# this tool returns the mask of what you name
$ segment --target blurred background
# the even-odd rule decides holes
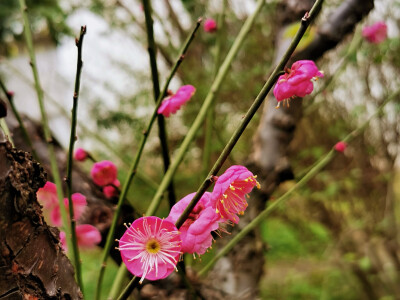
[[[321,172],[294,196],[265,220],[258,232],[263,244],[260,248],[264,261],[258,294],[261,299],[400,299],[399,202],[400,198],[399,121],[400,101],[396,98],[377,119]],[[83,147],[102,159],[112,160],[119,165],[119,179],[123,181],[143,130],[155,106],[147,50],[146,30],[141,2],[135,0],[83,1],[61,0],[37,0],[27,2],[40,76],[45,96],[45,103],[52,131],[62,146],[67,147],[70,133],[70,115],[76,67],[76,49],[74,40],[82,24],[88,26],[83,48],[84,63],[79,103],[77,147]],[[316,63],[326,76],[316,83],[314,92],[303,99],[301,117],[295,125],[294,137],[288,141],[283,150],[289,158],[293,177],[279,183],[274,189],[256,196],[267,202],[277,198],[293,186],[309,167],[331,149],[334,145],[368,118],[385,99],[398,89],[400,80],[400,41],[399,36],[400,0],[375,0],[373,9],[357,24],[351,33],[340,37],[337,46],[325,53]],[[255,9],[256,1],[228,0],[223,10],[222,1],[158,0],[152,2],[160,81],[162,86],[183,43],[199,17],[218,19],[223,11],[223,22],[214,33],[200,30],[170,87],[174,93],[181,84],[190,84],[196,87],[196,93],[183,109],[166,120],[171,156],[175,153],[197,114],[212,83],[218,66],[225,57],[245,20]],[[205,140],[204,131],[199,133],[174,179],[178,199],[196,190],[267,79],[279,54],[279,47],[294,36],[297,28],[289,16],[291,1],[266,1],[219,91],[214,108],[209,160],[204,159]],[[18,110],[34,120],[41,121],[23,34],[23,24],[17,0],[0,0],[0,76],[13,93]],[[157,131],[154,127],[140,165],[140,175],[131,188],[129,196],[140,211],[144,211],[164,173]],[[252,121],[224,166],[257,162],[253,155],[259,125],[264,113],[260,111]],[[347,1],[326,1],[315,24],[307,33],[298,51],[307,48],[338,6]],[[361,29],[377,21],[384,21],[388,27],[388,38],[380,44],[371,44],[361,38]],[[96,269],[98,252],[86,252],[84,263],[88,285]],[[168,207],[165,202],[159,210],[158,216],[168,216]],[[113,278],[114,266],[107,274],[107,287]],[[202,263],[188,261],[195,268],[200,268]],[[79,166],[88,171],[91,166],[88,162]],[[204,256],[203,263],[213,255],[212,251]],[[277,103],[271,96],[265,101]]]

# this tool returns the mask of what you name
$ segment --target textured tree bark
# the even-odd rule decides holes
[[[46,182],[46,175],[42,167],[32,160],[31,156],[25,152],[13,149],[5,137],[2,131],[0,131],[0,299],[81,299],[82,295],[79,288],[74,279],[74,271],[70,262],[61,249],[58,237],[59,233],[58,229],[48,226],[44,221],[42,214],[41,207],[36,198],[36,191]]]
[[[249,202],[249,207],[239,224],[233,230],[232,235],[242,227],[246,225],[265,208],[265,204],[268,198],[280,183],[294,177],[291,168],[287,151],[294,134],[296,126],[302,114],[302,99],[294,99],[290,104],[290,108],[284,107],[275,110],[276,102],[272,95],[267,99],[260,124],[254,139],[254,149],[247,165],[258,177],[262,189],[257,192],[252,192],[252,198]],[[264,249],[257,232],[254,232],[239,243],[229,255],[218,262],[209,276],[209,282],[215,289],[219,289],[228,294],[230,299],[254,299],[258,296],[259,281],[263,273],[264,263]],[[313,42],[300,52],[296,52],[288,63],[288,67],[295,61],[302,59],[318,60],[327,51],[335,47],[348,34],[352,32],[355,26],[373,7],[373,1],[347,0],[342,3],[329,17],[327,21],[319,28]],[[314,1],[300,1],[288,0],[282,2],[277,9],[279,24],[278,28],[282,28],[277,35],[275,63],[280,60],[290,41],[282,38],[285,26],[295,21],[299,21],[306,11],[310,9]],[[225,238],[217,243],[223,243]]]

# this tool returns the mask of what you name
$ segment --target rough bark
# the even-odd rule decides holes
[[[247,224],[264,209],[267,199],[281,182],[294,178],[290,165],[288,154],[289,145],[293,137],[297,124],[302,114],[302,102],[300,98],[291,101],[289,109],[285,107],[275,110],[276,102],[271,96],[265,104],[262,118],[254,140],[254,149],[247,164],[250,169],[257,175],[261,185],[261,190],[252,195],[248,210],[232,234]],[[211,285],[225,293],[229,294],[230,299],[254,299],[258,295],[259,281],[263,273],[264,263],[264,248],[257,232],[254,232],[239,243],[228,256],[220,260],[209,276]],[[325,52],[335,47],[348,34],[352,32],[355,26],[373,7],[373,1],[347,0],[342,3],[329,17],[327,21],[320,27],[312,43],[300,52],[295,53],[289,62],[288,67],[295,61],[301,59],[309,59],[316,60],[323,56]],[[279,61],[290,41],[281,38],[285,27],[292,22],[300,20],[306,11],[310,9],[314,1],[299,1],[287,0],[280,4],[277,17],[280,23],[278,27],[283,29],[277,34],[275,62]]]
[[[46,175],[43,169],[38,163],[34,162],[28,153],[14,149],[6,139],[2,131],[0,131],[0,299],[82,299],[80,290],[74,279],[74,271],[70,262],[61,249],[58,237],[59,233],[58,229],[48,226],[43,219],[41,207],[36,198],[36,191],[46,182]]]

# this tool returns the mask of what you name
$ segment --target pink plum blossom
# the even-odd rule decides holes
[[[163,100],[160,106],[157,110],[158,114],[162,114],[166,117],[170,117],[168,116],[172,113],[173,114],[183,105],[193,96],[196,90],[192,85],[184,85],[178,89],[176,93],[167,98]]]
[[[343,142],[344,141],[339,141],[339,142],[335,144],[334,149],[339,152],[344,152],[347,147],[347,143]]]
[[[182,252],[191,253],[196,253],[200,255],[205,253],[212,243],[212,237],[211,232],[219,228],[219,224],[220,216],[215,212],[215,208],[212,207],[211,200],[211,193],[206,192],[201,198],[192,211],[187,219],[179,229],[181,233],[182,243]],[[196,193],[191,193],[183,198],[172,207],[169,215],[165,220],[175,223],[193,198]]]
[[[100,233],[98,229],[95,227],[89,224],[83,224],[81,225],[77,225],[75,229],[77,240],[77,244],[79,247],[86,248],[91,248],[100,243],[102,238]],[[60,241],[64,250],[64,251],[68,251],[67,247],[66,238],[65,232],[61,231],[60,234]]]
[[[75,160],[80,161],[84,161],[88,158],[88,154],[87,151],[82,148],[77,148],[74,153],[74,156]]]
[[[45,185],[37,191],[37,197],[38,201],[42,204],[45,209],[52,209],[56,206],[58,206],[58,203],[57,188],[55,184],[49,181],[47,181]]]
[[[212,193],[213,207],[220,216],[237,224],[239,220],[237,215],[242,215],[247,207],[246,195],[251,192],[255,185],[259,188],[259,184],[256,179],[256,178],[246,167],[238,165],[233,165],[226,170],[217,180]]]
[[[121,257],[127,268],[133,275],[141,277],[140,284],[145,278],[149,280],[156,280],[165,278],[175,269],[180,255],[182,242],[180,234],[174,224],[166,220],[153,216],[142,217],[134,221],[119,240],[119,249],[121,253]]]
[[[106,197],[106,198],[110,199],[119,195],[119,191],[114,187],[120,187],[120,182],[117,178],[112,184],[114,185],[108,185],[103,187],[103,192]]]
[[[214,19],[210,18],[209,18],[205,20],[204,25],[204,31],[209,33],[213,33],[214,32],[217,30],[217,23]]]
[[[105,186],[110,184],[114,182],[117,178],[117,169],[114,163],[110,161],[106,160],[102,161],[101,161],[94,164],[91,170],[91,174],[93,182],[97,185],[101,186]]]
[[[314,62],[310,60],[300,60],[293,63],[292,67],[289,72],[284,74],[279,77],[273,91],[274,95],[278,101],[278,108],[281,100],[289,99],[296,96],[299,97],[303,97],[309,94],[313,91],[313,86],[312,79],[317,79],[324,76],[322,72],[318,70],[318,69]]]
[[[387,25],[382,21],[378,22],[377,22],[370,26],[365,26],[362,31],[362,35],[367,41],[371,43],[376,44],[383,42],[387,37]]]
[[[75,193],[71,195],[71,199],[73,203],[74,216],[75,220],[79,219],[85,209],[87,204],[86,197],[83,195],[79,193]],[[50,218],[52,222],[55,226],[61,226],[62,224],[62,220],[60,211],[60,207],[58,205],[51,211]],[[69,213],[69,205],[68,198],[64,198],[64,204],[67,210],[67,213]]]

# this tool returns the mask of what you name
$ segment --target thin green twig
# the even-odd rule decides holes
[[[80,85],[80,80],[83,63],[82,60],[82,48],[84,36],[86,32],[86,26],[82,26],[80,32],[80,36],[76,39],[77,53],[78,51],[77,61],[77,65],[75,83],[73,98],[73,104],[71,122],[71,131],[69,145],[69,149],[68,153],[66,182],[69,207],[70,222],[72,245],[72,249],[73,253],[76,278],[79,285],[84,296],[85,295],[82,277],[82,273],[80,257],[77,240],[76,231],[76,222],[74,214],[72,198],[72,177],[73,161],[74,144],[76,140],[76,134],[77,114],[78,104]]]
[[[119,216],[121,212],[121,208],[129,188],[131,182],[135,175],[146,141],[157,115],[157,110],[162,100],[162,95],[165,95],[168,89],[169,84],[183,60],[189,46],[193,40],[202,20],[200,18],[197,22],[195,27],[185,43],[176,62],[171,71],[169,76],[166,81],[158,99],[152,115],[147,127],[143,134],[137,153],[128,173],[128,176],[123,186],[114,215],[103,252],[101,268],[100,267],[99,276],[96,289],[95,299],[99,299],[101,291],[101,287],[106,265],[106,261],[113,243],[114,234]]]
[[[252,15],[248,17],[235,40],[219,70],[217,75],[210,89],[198,114],[180,146],[178,152],[162,180],[156,193],[154,196],[148,209],[148,215],[153,215],[156,211],[161,201],[163,195],[184,157],[189,147],[189,146],[196,136],[205,119],[207,111],[213,102],[218,91],[229,70],[233,60],[238,52],[250,30],[255,20],[265,3],[265,0],[258,0],[256,8]]]
[[[20,8],[23,19],[24,27],[24,33],[26,44],[30,58],[30,63],[34,79],[35,86],[41,115],[44,137],[47,144],[47,149],[48,149],[52,175],[57,188],[57,195],[59,203],[63,227],[66,234],[67,246],[68,248],[72,247],[71,235],[69,226],[68,225],[68,218],[66,208],[63,200],[64,198],[61,179],[59,171],[51,134],[48,122],[47,115],[44,105],[43,96],[43,91],[41,87],[36,61],[31,32],[27,11],[28,9],[24,0],[19,0]]]
[[[203,175],[206,176],[210,168],[211,162],[211,157],[213,148],[212,137],[214,127],[215,115],[215,103],[212,103],[207,113],[205,125],[204,141],[203,154]],[[225,15],[225,11],[227,4],[227,0],[222,0],[222,7],[217,19],[217,34],[216,39],[214,65],[213,73],[214,79],[218,73],[221,61],[222,40],[225,40],[224,31]]]
[[[157,62],[156,56],[157,52],[157,48],[154,37],[151,1],[147,0],[143,0],[143,4],[145,16],[148,44],[148,50],[151,70],[153,86],[154,95],[154,99],[156,103],[159,97],[163,98],[167,95],[160,95],[160,89]],[[157,117],[159,138],[161,146],[163,162],[164,166],[164,172],[166,172],[170,164],[170,160],[168,142],[167,133],[166,129],[164,116],[162,114],[158,114]],[[168,197],[170,209],[175,203],[176,199],[173,181],[171,181],[168,187]]]
[[[23,138],[28,145],[31,150],[32,155],[35,160],[39,162],[39,158],[36,152],[32,142],[26,129],[23,123],[21,116],[16,108],[13,97],[14,98],[13,94],[8,91],[5,85],[1,79],[0,80],[0,86],[6,96],[7,100],[8,100],[14,115],[15,116],[20,127]]]
[[[240,125],[235,131],[211,170],[208,176],[199,189],[187,207],[176,222],[176,227],[179,228],[187,218],[201,197],[214,181],[213,177],[217,175],[220,169],[239,139],[242,134],[275,83],[281,71],[283,70],[307,29],[309,25],[316,16],[322,6],[323,0],[317,0],[310,11],[302,18],[300,27],[291,43],[278,64],[257,96],[252,105],[244,117]]]
[[[311,179],[316,175],[334,158],[337,153],[338,152],[332,149],[321,159],[317,161],[307,174],[298,181],[290,190],[273,202],[234,237],[224,248],[219,251],[217,255],[213,257],[211,261],[199,272],[199,276],[203,276],[220,258],[224,256],[242,239],[257,226],[274,210],[288,200],[293,193],[302,187]],[[348,143],[361,134],[368,126],[372,119],[382,114],[385,105],[400,95],[400,89],[398,89],[390,96],[386,100],[364,123],[349,134],[342,140],[347,143]]]

